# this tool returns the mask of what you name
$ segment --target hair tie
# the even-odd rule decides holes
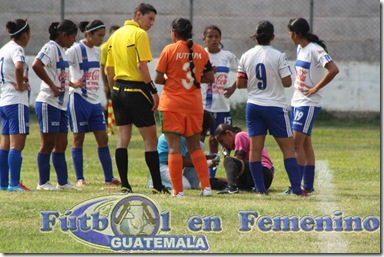
[[[22,28],[17,31],[13,33],[10,33],[11,36],[13,36],[19,33],[25,29],[27,27],[28,23],[26,21],[26,23]]]
[[[104,25],[100,25],[93,28],[89,29],[85,31],[86,33],[89,32],[96,30],[100,28],[105,28],[107,27],[103,24]]]

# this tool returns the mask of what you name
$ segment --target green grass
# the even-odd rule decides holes
[[[288,184],[281,153],[272,137],[267,137],[266,146],[277,170],[276,175],[271,187],[269,196],[260,198],[253,194],[245,192],[235,195],[215,195],[210,198],[200,198],[198,190],[188,190],[186,199],[176,199],[163,195],[152,195],[149,189],[145,187],[149,175],[145,164],[142,139],[135,128],[129,151],[129,178],[135,193],[147,195],[156,202],[162,211],[169,211],[171,215],[170,232],[160,234],[175,235],[205,235],[209,245],[208,253],[311,253],[332,252],[341,249],[349,253],[380,253],[380,229],[373,232],[302,232],[263,232],[255,226],[248,232],[239,232],[240,220],[239,211],[257,211],[260,216],[299,216],[332,216],[334,211],[341,210],[344,216],[358,216],[362,218],[369,216],[381,217],[380,200],[380,127],[377,122],[361,122],[352,126],[346,122],[328,121],[315,126],[313,133],[313,142],[317,160],[328,161],[329,168],[333,173],[334,195],[327,195],[326,191],[320,190],[330,185],[315,184],[316,191],[313,197],[305,199],[278,195],[285,190]],[[87,134],[84,146],[84,170],[88,185],[81,191],[43,192],[39,191],[16,193],[0,192],[1,209],[0,214],[1,225],[0,230],[1,239],[0,252],[7,253],[110,253],[111,251],[98,249],[81,244],[56,226],[51,233],[40,233],[41,221],[40,211],[58,211],[62,214],[83,201],[115,192],[100,190],[103,186],[103,177],[101,167],[97,157],[96,143],[92,134]],[[34,189],[38,181],[36,157],[39,146],[38,124],[32,120],[31,129],[23,155],[23,163],[21,177],[25,185]],[[207,217],[216,216],[221,218],[221,232],[193,232],[188,229],[187,222],[193,216]],[[66,154],[70,180],[76,182],[70,153],[70,142]],[[110,137],[110,148],[113,159],[117,137],[116,133]],[[234,122],[245,129],[244,121],[238,119]],[[226,176],[221,165],[218,170],[218,176]],[[56,176],[52,167],[51,172],[51,181],[55,181]],[[115,177],[117,171],[113,160]],[[72,140],[71,132],[68,140]]]

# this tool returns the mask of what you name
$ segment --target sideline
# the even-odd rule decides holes
[[[318,203],[318,208],[322,213],[327,214],[331,214],[335,211],[339,209],[336,203],[337,198],[336,195],[336,190],[334,185],[332,181],[333,179],[333,171],[329,169],[328,161],[320,160],[316,162],[316,172],[317,174],[316,179],[315,194],[320,200]],[[343,234],[339,232],[319,232],[318,236],[321,242],[320,253],[347,253],[348,249],[348,245],[344,238]]]

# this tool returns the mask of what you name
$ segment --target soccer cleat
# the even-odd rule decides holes
[[[201,189],[200,196],[205,197],[213,196],[212,195],[212,191],[210,187],[205,187],[202,191]]]
[[[163,187],[160,191],[154,188],[152,188],[152,193],[155,194],[165,194],[169,195],[171,194],[168,189],[164,186]]]
[[[10,192],[14,192],[27,191],[32,191],[26,187],[26,186],[22,184],[22,181],[20,181],[19,185],[15,186],[11,186],[9,185],[7,189],[9,193]]]
[[[37,190],[57,190],[59,189],[54,186],[55,185],[50,184],[52,183],[48,181],[44,184],[40,185],[38,183]]]
[[[185,197],[185,193],[183,192],[179,192],[179,193],[175,195],[176,194],[172,194],[172,196],[178,198]]]
[[[81,189],[73,185],[72,182],[68,181],[67,184],[63,185],[57,184],[56,188],[60,190],[81,190]]]
[[[77,181],[76,184],[77,187],[81,187],[86,186],[86,184],[85,180],[81,179]]]
[[[293,193],[293,192],[291,187],[288,187],[288,189],[280,194],[283,195],[287,195],[285,196],[290,195]]]
[[[237,187],[233,186],[227,186],[226,188],[222,190],[217,192],[217,194],[234,194],[239,193],[239,191]]]
[[[130,188],[124,187],[122,187],[120,193],[125,194],[133,193],[132,188],[128,187]]]
[[[108,182],[105,182],[106,185],[121,185],[121,184],[120,180],[116,178],[112,178],[112,181]]]

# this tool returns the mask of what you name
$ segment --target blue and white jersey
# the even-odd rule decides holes
[[[70,94],[77,93],[90,103],[95,104],[100,103],[98,92],[100,84],[100,48],[95,46],[91,48],[87,46],[82,42],[80,42],[72,46],[67,52],[68,61],[70,66],[70,81],[73,82],[80,80],[84,82],[84,88],[70,88]]]
[[[310,43],[303,48],[299,44],[297,50],[297,59],[295,64],[296,76],[294,87],[295,89],[293,96],[291,100],[291,104],[293,107],[304,106],[313,106],[320,107],[322,99],[322,88],[315,94],[308,97],[303,94],[307,89],[315,86],[324,76],[326,71],[325,66],[327,63],[332,61],[332,59],[326,51],[319,45],[315,43]]]
[[[0,49],[0,73],[1,87],[0,106],[4,106],[16,104],[21,104],[29,106],[30,88],[28,90],[21,92],[16,90],[15,87],[17,84],[15,73],[15,64],[19,62],[23,63],[24,80],[28,80],[28,64],[26,63],[24,50],[23,47],[11,40]]]
[[[203,100],[203,106],[204,110],[211,112],[230,112],[230,103],[229,99],[224,96],[224,89],[232,86],[233,82],[229,81],[228,76],[230,71],[236,72],[238,64],[238,60],[234,54],[228,51],[222,49],[217,53],[209,53],[207,48],[205,48],[209,55],[210,61],[216,69],[216,71],[214,75],[215,79],[214,83],[207,84],[203,83],[201,85],[201,89]]]
[[[262,106],[267,106],[287,108],[287,104],[283,85],[280,79],[292,75],[285,53],[278,50],[269,45],[257,45],[243,54],[239,62],[238,72],[238,76],[247,79],[247,91],[248,103],[250,103]]]
[[[40,91],[36,99],[37,102],[41,102],[46,103],[52,106],[62,110],[67,110],[68,99],[69,81],[69,66],[65,52],[64,48],[59,45],[54,41],[52,40],[44,45],[36,57],[36,59],[41,60],[44,65],[44,68],[49,77],[53,82],[60,90],[61,94],[59,97],[55,97],[54,93],[47,84],[43,80],[40,87]]]

